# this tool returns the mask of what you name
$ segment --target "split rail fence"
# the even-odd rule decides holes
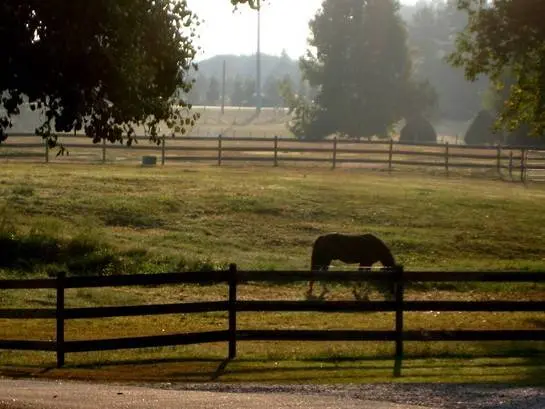
[[[227,342],[229,360],[237,356],[237,343],[245,341],[379,341],[395,343],[395,355],[397,374],[399,374],[404,352],[404,341],[545,341],[545,329],[527,330],[405,330],[404,325],[404,313],[418,311],[511,312],[529,311],[545,313],[545,300],[535,301],[408,301],[404,296],[406,284],[413,282],[517,282],[545,283],[545,273],[533,272],[404,272],[402,268],[378,271],[364,274],[356,271],[330,272],[316,272],[312,275],[317,282],[387,282],[395,286],[395,297],[390,301],[250,301],[237,299],[237,288],[247,282],[263,282],[290,283],[309,280],[311,273],[304,271],[240,271],[233,263],[227,271],[106,276],[94,277],[68,277],[62,272],[56,278],[42,279],[0,280],[0,290],[25,289],[51,289],[56,291],[56,308],[24,309],[0,309],[0,319],[56,319],[56,339],[49,341],[18,340],[0,339],[0,349],[19,350],[50,351],[56,353],[58,367],[63,367],[66,353],[223,342]],[[65,323],[70,320],[173,314],[187,314],[205,312],[229,312],[225,330],[178,334],[90,340],[65,340]],[[101,287],[177,285],[183,283],[227,284],[226,301],[103,307],[68,308],[64,305],[66,289]],[[246,330],[237,328],[237,314],[243,312],[279,312],[286,312],[349,313],[359,313],[367,311],[396,313],[392,330]]]
[[[152,144],[144,137],[137,137],[141,142],[130,147],[105,142],[94,144],[85,135],[61,135],[60,140],[69,153],[67,160],[73,158],[86,161],[112,162],[152,155],[163,165],[174,162],[192,162],[197,161],[221,164],[237,162],[269,163],[276,167],[284,163],[312,163],[329,165],[333,169],[344,164],[355,166],[377,167],[391,171],[396,168],[404,166],[444,169],[446,174],[457,168],[494,170],[502,176],[527,180],[530,172],[535,173],[531,179],[545,179],[545,149],[525,146],[482,146],[447,144],[400,143],[393,141],[359,141],[349,140],[303,141],[290,138],[222,137],[207,137],[191,136],[161,139],[159,145]],[[37,136],[30,134],[11,135],[0,147],[0,157],[10,160],[23,159],[42,160],[48,162],[55,160],[55,155]]]

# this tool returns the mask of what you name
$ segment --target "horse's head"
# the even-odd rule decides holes
[[[389,268],[395,268],[398,266],[393,255],[390,250],[386,247],[384,247],[384,248],[381,255],[379,260],[384,267]]]

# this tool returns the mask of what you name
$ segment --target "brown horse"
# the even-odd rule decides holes
[[[334,260],[339,260],[345,263],[359,264],[359,271],[369,270],[374,263],[379,262],[385,267],[396,267],[395,260],[391,252],[384,242],[372,234],[354,235],[349,235],[334,233],[320,236],[316,239],[313,245],[311,264],[311,271],[328,270],[330,263]],[[312,297],[314,281],[312,278],[309,282],[308,296]],[[328,291],[324,283],[321,299]],[[361,298],[361,294],[354,289],[353,291],[356,298]],[[393,295],[394,288],[390,285],[387,290]]]

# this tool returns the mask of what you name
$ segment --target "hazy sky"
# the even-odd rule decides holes
[[[203,49],[198,53],[197,61],[219,54],[251,54],[255,53],[257,42],[256,36],[257,28],[256,12],[247,7],[239,7],[239,10],[233,13],[233,7],[228,0],[187,0],[189,6],[204,22],[199,28],[198,32],[200,36],[197,42]],[[308,31],[308,22],[320,7],[323,0],[269,0],[262,0],[261,25],[261,48],[264,53],[279,55],[284,48],[291,57],[297,58],[305,52],[307,43]],[[404,0],[404,4],[414,4],[416,0]]]

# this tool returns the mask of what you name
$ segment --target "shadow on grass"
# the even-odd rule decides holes
[[[498,347],[498,342],[491,341],[487,342],[478,342],[484,351],[488,351],[490,356],[495,357],[508,357],[521,359],[519,366],[525,368],[524,374],[521,375],[518,383],[528,385],[543,385],[545,380],[543,376],[545,369],[545,342],[541,341],[501,341],[500,347]],[[525,320],[525,322],[536,329],[541,330],[545,329],[545,319],[532,319]],[[528,405],[524,404],[516,405],[511,402],[506,406],[493,406],[494,408],[513,407],[524,407]]]
[[[32,365],[0,368],[0,376],[12,378],[55,378],[92,381],[163,382],[192,382],[196,383],[217,382],[266,382],[299,383],[394,382],[457,382],[490,383],[504,382],[527,385],[543,385],[544,381],[542,375],[545,368],[545,355],[535,355],[522,358],[514,358],[495,356],[488,358],[482,356],[441,358],[429,357],[407,357],[403,362],[403,372],[400,364],[391,357],[378,358],[326,359],[311,358],[294,361],[248,358],[241,358],[233,360],[217,358],[175,358],[122,360],[74,364],[69,364],[61,369],[51,366],[43,367]],[[396,377],[396,369],[399,373],[400,377]]]

